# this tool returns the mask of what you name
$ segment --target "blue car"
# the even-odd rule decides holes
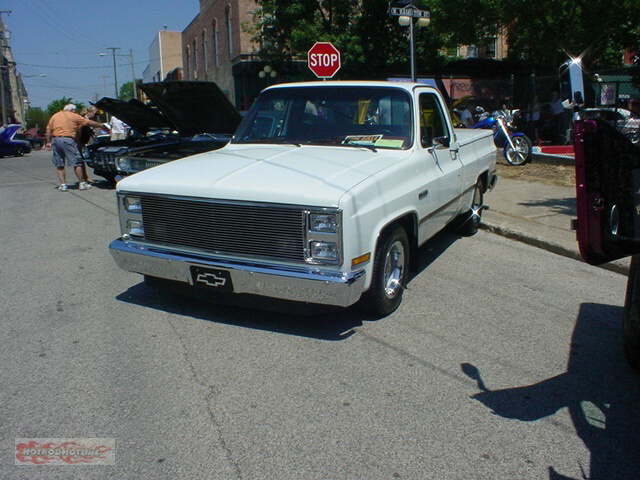
[[[25,154],[30,153],[32,149],[30,143],[27,141],[14,139],[16,132],[21,128],[21,124],[11,124],[0,128],[0,157],[9,156],[22,156]]]

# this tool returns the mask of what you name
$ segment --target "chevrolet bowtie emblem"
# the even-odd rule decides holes
[[[199,273],[196,278],[196,282],[205,284],[205,285],[213,287],[223,287],[226,283],[226,278],[220,277],[213,273]]]

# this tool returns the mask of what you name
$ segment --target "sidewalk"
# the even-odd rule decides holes
[[[575,232],[570,229],[571,219],[576,218],[575,188],[558,186],[535,182],[499,178],[494,190],[486,194],[484,200],[489,209],[483,212],[482,227],[488,231],[562,255],[581,261]],[[622,274],[628,274],[629,259],[626,258],[600,266]]]

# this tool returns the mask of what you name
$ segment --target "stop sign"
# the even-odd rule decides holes
[[[316,42],[308,52],[308,67],[318,78],[331,78],[337,73],[341,66],[341,60],[340,53],[330,42]]]

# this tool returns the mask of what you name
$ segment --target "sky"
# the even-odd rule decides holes
[[[10,43],[18,72],[22,74],[32,107],[45,107],[53,100],[66,96],[85,104],[105,96],[113,97],[115,92],[113,58],[107,47],[118,47],[116,59],[118,87],[123,83],[132,80],[129,51],[133,51],[134,67],[136,78],[142,78],[142,74],[149,61],[149,47],[156,32],[165,28],[182,32],[197,14],[199,9],[199,0],[111,0],[104,2],[73,0],[0,0],[0,10],[10,10],[11,14],[3,14],[3,20],[11,35]]]

